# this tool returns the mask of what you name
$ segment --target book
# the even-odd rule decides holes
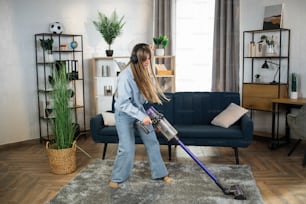
[[[155,64],[156,69],[157,73],[157,75],[171,75],[173,74],[172,70],[168,70],[164,64]]]

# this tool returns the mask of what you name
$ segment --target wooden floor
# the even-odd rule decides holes
[[[79,150],[77,152],[77,171],[68,175],[54,175],[49,172],[48,162],[44,145],[39,143],[38,140],[34,140],[16,144],[0,146],[0,203],[6,203],[11,204],[15,203],[22,204],[29,204],[44,203],[50,199],[85,166],[92,160]],[[293,144],[285,146],[273,151],[267,148],[267,141],[263,141],[255,140],[247,149],[240,149],[240,163],[251,165],[252,171],[265,203],[269,204],[306,203],[306,166],[304,169],[301,164],[306,146],[305,142],[301,143],[289,158],[287,154]],[[234,152],[231,148],[205,147],[196,148],[192,147],[192,151],[205,163],[234,164]],[[94,143],[89,135],[78,139],[78,146],[87,152],[94,158],[100,158],[103,145]],[[136,160],[146,160],[145,151],[143,145],[137,145],[136,152]],[[116,153],[117,145],[109,145],[106,157],[106,159],[114,159]],[[173,149],[173,162],[190,162],[190,158],[176,157],[180,150]],[[161,146],[161,152],[166,162],[167,160],[167,146]],[[101,185],[107,185],[102,182]]]

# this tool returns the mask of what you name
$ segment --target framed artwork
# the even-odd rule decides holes
[[[277,4],[279,5],[275,5],[267,6],[265,7],[264,18],[263,26],[263,30],[277,29],[282,28],[282,14],[283,4]]]

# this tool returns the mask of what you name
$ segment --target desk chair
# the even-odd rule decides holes
[[[305,105],[295,114],[293,114],[291,113],[287,115],[287,120],[290,130],[294,135],[298,137],[298,141],[296,143],[293,147],[288,154],[289,157],[298,145],[303,139],[306,139],[306,105]],[[306,150],[305,150],[303,162],[303,166],[305,166],[306,162]]]

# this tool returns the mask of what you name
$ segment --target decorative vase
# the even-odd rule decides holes
[[[106,56],[108,57],[112,57],[113,55],[113,50],[106,50]]]
[[[296,73],[292,73],[291,76],[291,91],[290,98],[292,99],[296,99],[298,98],[297,85],[297,78]]]
[[[267,55],[271,55],[275,54],[274,45],[267,45],[266,48],[266,53]]]
[[[72,146],[71,148],[61,149],[54,149],[49,147],[49,141],[47,141],[46,144],[46,149],[49,160],[49,164],[51,173],[62,175],[63,174],[68,174],[74,172],[76,169],[76,141],[74,141]]]
[[[45,52],[45,62],[54,62],[54,58],[52,52],[48,50],[48,51]]]
[[[165,51],[164,48],[157,48],[155,51],[156,56],[164,56],[165,55]]]

